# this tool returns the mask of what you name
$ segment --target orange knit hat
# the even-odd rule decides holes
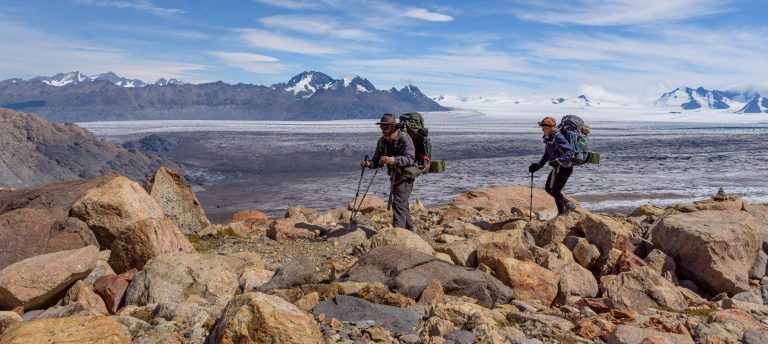
[[[541,120],[538,124],[540,126],[555,127],[556,125],[556,119],[551,117],[545,117],[545,118]]]

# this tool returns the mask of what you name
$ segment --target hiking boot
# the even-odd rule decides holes
[[[571,202],[566,202],[564,205],[564,210],[562,214],[560,214],[566,216],[568,215],[576,208],[575,204]]]

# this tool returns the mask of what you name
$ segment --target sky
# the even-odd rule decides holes
[[[117,75],[153,82],[162,77],[193,83],[217,81],[266,85],[282,82],[303,71],[321,71],[337,79],[356,74],[368,79],[380,90],[414,84],[428,95],[469,96],[503,94],[589,95],[597,99],[618,100],[658,95],[681,85],[723,89],[768,89],[768,0],[550,0],[442,1],[295,0],[21,0],[0,2],[0,79],[48,76],[61,72],[80,71],[88,76],[113,70]]]

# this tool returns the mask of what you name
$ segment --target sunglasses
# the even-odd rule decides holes
[[[395,125],[383,124],[378,126],[382,129],[387,128],[394,126]]]

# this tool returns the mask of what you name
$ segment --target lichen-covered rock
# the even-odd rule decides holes
[[[606,216],[588,213],[583,220],[576,224],[585,234],[587,240],[598,247],[602,255],[607,254],[611,249],[628,250],[633,251],[634,247],[631,241],[632,235],[631,229],[615,219]]]
[[[614,275],[603,276],[601,280],[604,291],[603,296],[609,298],[621,306],[638,312],[642,312],[651,307],[667,307],[680,310],[685,309],[688,305],[686,299],[673,283],[665,279],[650,268],[646,266],[636,268],[630,271]]]
[[[425,241],[418,235],[406,229],[400,228],[388,228],[380,231],[375,235],[369,239],[369,245],[371,250],[379,247],[392,246],[400,246],[416,250],[423,253],[432,255],[435,252],[431,245]]]
[[[289,303],[278,297],[259,293],[246,293],[233,298],[226,306],[209,337],[210,342],[214,344],[225,343],[302,343],[323,343],[323,336],[316,322],[308,315]]]
[[[184,180],[184,176],[178,171],[173,170],[163,166],[158,169],[145,183],[145,188],[149,194],[160,206],[163,210],[166,219],[173,221],[183,233],[188,235],[199,231],[209,225],[210,223],[206,216],[200,203],[190,185]]]

